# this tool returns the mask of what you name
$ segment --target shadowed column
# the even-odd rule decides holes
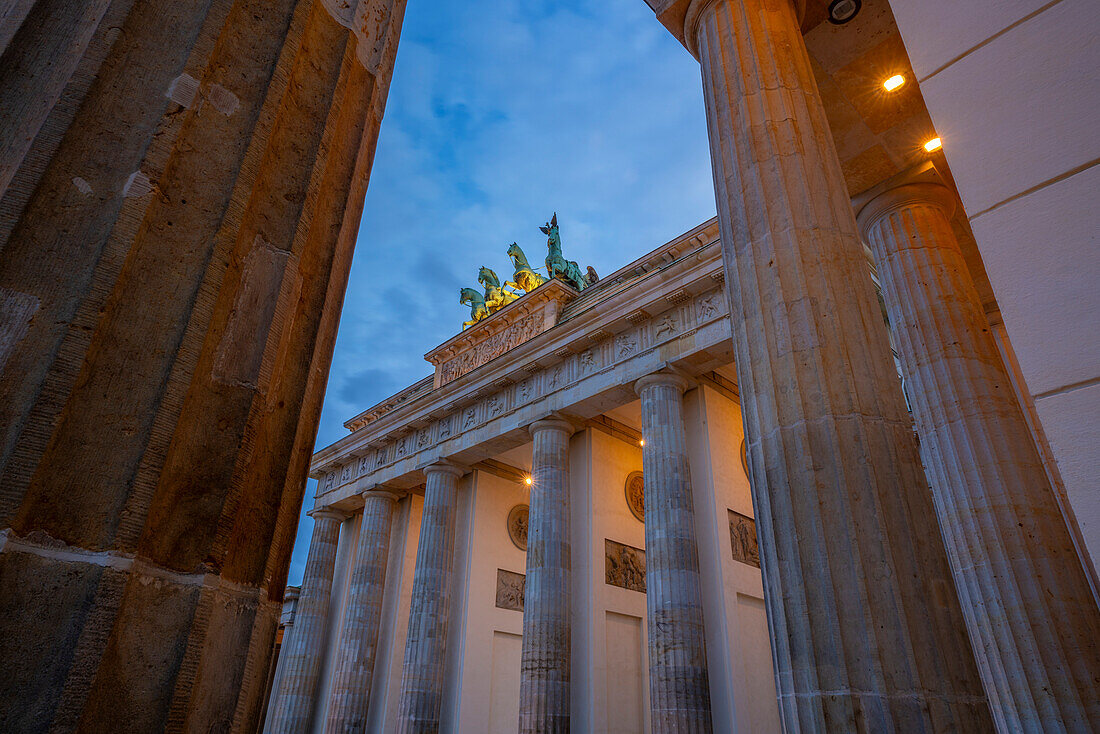
[[[293,626],[289,629],[289,639],[282,654],[285,658],[285,669],[273,706],[270,727],[271,734],[291,734],[308,732],[311,723],[315,694],[323,656],[340,524],[345,516],[341,513],[323,510],[308,513],[314,518],[314,527]]]
[[[403,17],[405,0],[347,3],[312,0],[179,0],[169,3],[122,0],[17,0],[0,10],[0,381],[0,614],[0,729],[43,734],[50,731],[250,731],[256,729],[330,360]]]
[[[529,517],[521,665],[519,731],[524,734],[540,732],[568,732],[570,728],[570,561],[568,460],[569,440],[574,428],[564,420],[550,418],[533,423],[529,429],[533,438],[532,479]]]
[[[859,224],[874,252],[922,444],[922,450],[974,648],[999,731],[1100,731],[1100,612],[1003,363],[949,220],[956,204],[955,195],[940,183],[912,182],[890,189],[870,201],[860,212]]]
[[[326,730],[330,732],[365,732],[380,623],[394,505],[399,497],[388,491],[372,489],[363,494],[364,504],[356,558],[348,593],[342,633],[337,641],[338,659],[329,708]]]
[[[634,386],[641,399],[645,501],[646,571],[646,595],[648,619],[650,702],[653,732],[706,732],[711,730],[711,713],[698,554],[683,416],[683,393],[688,385],[684,379],[671,373],[659,373],[642,378]]]
[[[464,472],[461,468],[445,461],[425,467],[426,484],[410,607],[409,623],[403,668],[398,730],[404,734],[426,734],[438,732],[443,694],[444,670],[453,567],[458,480]]]
[[[831,731],[874,732],[989,731],[991,723],[901,391],[840,166],[792,2],[785,0],[665,0],[654,3],[659,18],[700,59],[730,311],[781,716],[788,732]]]

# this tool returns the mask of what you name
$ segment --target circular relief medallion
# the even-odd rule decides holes
[[[747,460],[747,445],[746,440],[743,439],[740,446],[740,450],[742,465],[746,476],[750,476],[749,471]]]
[[[625,486],[625,496],[627,504],[631,512],[639,521],[644,523],[645,515],[644,481],[642,472],[632,472],[627,478]]]
[[[507,520],[507,526],[509,537],[519,550],[527,551],[528,536],[529,506],[524,504],[514,506],[509,513]]]

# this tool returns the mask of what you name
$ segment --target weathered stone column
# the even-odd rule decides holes
[[[533,438],[532,479],[529,516],[521,666],[519,732],[526,734],[570,731],[570,598],[571,548],[569,532],[569,439],[575,429],[566,421],[554,417],[534,422],[529,429]]]
[[[363,494],[364,504],[355,563],[350,582],[342,632],[337,642],[337,664],[326,725],[327,732],[364,732],[371,691],[389,550],[393,511],[398,495],[382,489],[371,489]]]
[[[658,16],[700,60],[738,372],[780,706],[786,731],[988,731],[991,723],[919,458],[842,174],[791,0],[667,0],[656,3]]]
[[[19,0],[0,11],[0,395],[0,625],[0,728],[29,732],[67,731],[254,730],[259,711],[331,355],[406,0],[337,3],[314,0],[183,0],[167,3],[102,0]]]
[[[949,220],[956,204],[955,194],[938,182],[909,182],[885,191],[862,207],[858,223],[874,253],[921,441],[922,451],[976,656],[999,731],[1100,731],[1100,613],[997,347]]]
[[[399,731],[403,734],[428,734],[438,732],[443,694],[444,672],[453,567],[458,480],[464,472],[460,467],[445,461],[425,467],[426,485],[411,597],[408,633],[403,666],[399,715]]]
[[[709,732],[712,725],[699,562],[695,532],[692,493],[683,416],[683,395],[688,383],[675,373],[658,373],[640,379],[634,386],[641,399],[645,498],[646,572],[651,720],[654,732]]]
[[[315,522],[293,626],[288,631],[290,637],[282,654],[285,658],[285,669],[273,706],[270,727],[272,734],[305,733],[309,731],[324,651],[339,530],[345,514],[328,510],[309,512]]]

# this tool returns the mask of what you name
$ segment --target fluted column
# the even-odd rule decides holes
[[[364,504],[355,563],[350,582],[342,632],[337,642],[338,659],[327,719],[326,732],[365,732],[382,608],[394,505],[399,496],[386,490],[372,489],[363,494]]]
[[[138,2],[131,0],[18,0],[0,3],[0,368],[0,597],[0,728],[18,731],[251,731],[256,727],[340,313],[402,24],[405,1],[249,0]]]
[[[315,522],[293,625],[289,630],[289,639],[282,654],[285,658],[285,668],[274,703],[269,731],[273,734],[289,734],[309,731],[318,679],[324,654],[324,643],[328,619],[339,530],[344,514],[329,510],[309,512]]]
[[[700,59],[733,333],[781,715],[786,731],[988,731],[989,716],[917,450],[833,141],[818,92],[793,2],[777,0],[677,0],[660,4],[659,17]]]
[[[683,394],[688,385],[682,377],[671,373],[659,373],[640,379],[634,386],[641,399],[645,498],[646,572],[651,720],[654,733],[705,732],[711,731],[711,712],[698,551],[695,532],[691,483],[683,418]]]
[[[431,734],[439,730],[453,567],[458,480],[464,472],[461,468],[448,462],[439,462],[425,468],[426,484],[410,607],[409,623],[402,677],[402,685],[399,713],[399,731],[403,734]]]
[[[566,421],[549,417],[534,423],[528,428],[533,438],[532,479],[528,532],[521,667],[519,730],[522,734],[570,731],[570,594],[571,548],[569,532],[569,440],[574,428]]]
[[[880,194],[860,210],[859,223],[875,257],[922,444],[922,450],[973,645],[999,731],[1100,731],[1100,614],[1051,485],[1013,390],[950,222],[956,196],[940,183],[907,183]]]

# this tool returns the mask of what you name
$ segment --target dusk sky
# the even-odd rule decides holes
[[[477,287],[477,271],[483,265],[510,276],[508,245],[517,240],[534,266],[543,262],[546,238],[537,229],[557,211],[565,256],[605,275],[713,216],[715,207],[698,65],[658,22],[644,0],[483,0],[473,3],[410,0],[360,231],[316,445],[320,449],[347,434],[342,422],[431,372],[422,355],[455,334],[470,311],[457,303],[459,287]],[[309,481],[289,576],[290,585],[300,585],[310,539],[315,482]]]

